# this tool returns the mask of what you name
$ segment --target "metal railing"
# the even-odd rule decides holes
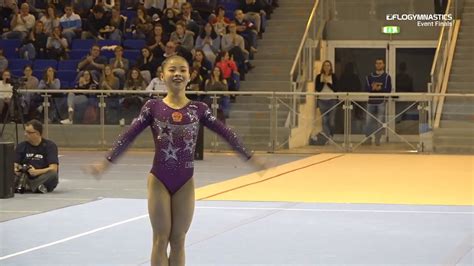
[[[305,104],[309,104],[320,96],[331,96],[338,101],[331,109],[337,111],[343,118],[339,125],[343,130],[327,141],[332,151],[343,152],[351,152],[358,151],[376,132],[384,131],[384,143],[403,143],[403,150],[409,151],[428,152],[432,142],[432,137],[427,137],[426,133],[431,131],[428,119],[431,111],[429,107],[437,97],[467,97],[474,98],[474,94],[407,93],[378,93],[377,97],[385,97],[387,102],[406,103],[405,107],[399,113],[391,113],[385,112],[385,117],[381,120],[374,116],[365,106],[369,96],[375,96],[370,93],[322,93],[300,92],[189,92],[188,94],[206,96],[212,100],[211,109],[216,116],[220,107],[217,99],[222,96],[243,95],[266,98],[269,107],[263,123],[264,137],[268,146],[253,148],[260,151],[275,152],[297,148],[298,145],[290,144],[295,140],[299,140],[299,146],[307,146],[314,127],[332,110],[315,117],[316,110],[315,106],[300,113],[293,109],[285,100],[290,98],[305,99]],[[160,95],[144,91],[76,90],[27,90],[20,93],[40,93],[43,98],[43,110],[44,136],[47,138],[53,128],[57,137],[59,133],[67,137],[70,144],[80,140],[74,134],[80,134],[86,139],[87,130],[94,131],[90,135],[92,139],[90,147],[104,149],[110,147],[111,141],[123,130],[123,126],[107,123],[106,117],[108,111],[107,100],[112,94],[116,97],[124,97],[130,94],[155,97]],[[65,98],[65,94],[70,92],[93,95],[94,103],[99,116],[95,124],[89,125],[77,124],[71,125],[53,125],[49,122],[51,107],[50,98],[54,95],[58,98]],[[377,125],[377,129],[369,135],[354,131],[356,120],[353,113],[357,109],[362,112],[366,118],[371,116]],[[405,134],[397,132],[396,121],[410,110],[416,113],[416,132],[411,134]],[[309,130],[302,130],[297,133],[291,133],[292,128],[288,129],[282,122],[281,113],[298,116],[300,128],[308,127]],[[238,132],[246,126],[248,131],[240,136],[252,137],[252,129],[247,122],[245,126],[229,125]],[[219,138],[214,134],[210,137],[215,145],[210,149],[214,151],[227,149],[225,145],[217,145]],[[67,109],[63,109],[62,117],[67,116]],[[150,139],[143,147],[150,147]],[[230,112],[231,120],[237,114]],[[73,130],[80,130],[77,132],[70,132]]]

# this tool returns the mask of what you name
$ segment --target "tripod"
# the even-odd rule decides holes
[[[23,107],[21,104],[21,100],[20,102],[21,97],[18,92],[18,87],[13,86],[12,92],[12,96],[6,113],[3,118],[3,123],[2,128],[0,132],[0,139],[5,139],[4,135],[5,133],[5,129],[9,118],[12,117],[12,122],[16,123],[15,124],[15,145],[18,145],[19,140],[18,133],[18,126],[20,122],[24,130],[25,126],[23,115]],[[13,104],[13,107],[9,106]]]

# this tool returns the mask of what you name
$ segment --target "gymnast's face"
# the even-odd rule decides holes
[[[167,61],[163,68],[162,78],[167,86],[169,90],[177,91],[182,90],[184,91],[186,86],[190,79],[189,66],[186,60],[180,57],[175,57]]]

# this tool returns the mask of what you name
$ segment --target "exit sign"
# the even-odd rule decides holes
[[[387,34],[399,34],[400,32],[400,27],[398,26],[386,26],[382,27],[382,33]]]

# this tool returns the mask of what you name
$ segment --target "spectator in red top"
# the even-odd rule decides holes
[[[225,13],[226,11],[224,7],[223,6],[219,6],[216,10],[216,12],[214,12],[218,15],[213,15],[215,16],[209,18],[210,23],[213,25],[215,30],[218,35],[223,36],[226,34],[227,27],[228,27],[231,21],[229,18],[225,17]]]

